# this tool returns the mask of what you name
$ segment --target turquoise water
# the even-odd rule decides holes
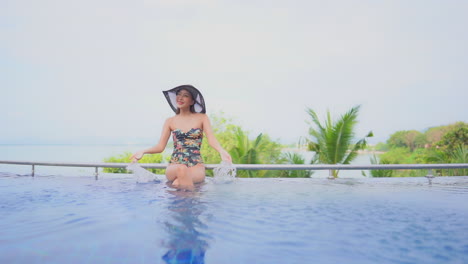
[[[138,185],[131,175],[103,175],[96,181],[92,175],[76,177],[45,176],[25,177],[3,172],[0,177],[0,263],[304,263],[468,263],[468,177],[436,177],[430,186],[426,178],[379,179],[239,179],[229,184],[216,184],[210,179],[193,192],[179,192],[167,186],[162,178],[158,181]]]

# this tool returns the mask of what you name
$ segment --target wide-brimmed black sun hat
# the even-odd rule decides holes
[[[206,109],[204,99],[200,91],[193,86],[191,85],[181,85],[166,91],[163,91],[163,93],[173,111],[177,114],[177,109],[176,97],[177,93],[181,90],[185,90],[189,92],[195,102],[193,106],[196,113],[206,113]]]

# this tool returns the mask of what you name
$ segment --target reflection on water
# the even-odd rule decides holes
[[[170,195],[168,209],[168,220],[164,222],[165,228],[169,238],[168,241],[163,241],[163,246],[169,249],[161,258],[168,264],[183,263],[198,264],[205,263],[205,253],[209,246],[208,242],[209,238],[204,232],[206,225],[200,219],[200,215],[205,211],[206,205],[200,200],[202,193],[200,189],[201,186],[197,186],[193,192],[167,190]]]

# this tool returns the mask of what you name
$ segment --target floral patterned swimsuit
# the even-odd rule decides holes
[[[203,136],[203,130],[199,128],[193,128],[186,132],[184,132],[180,129],[176,129],[172,131],[173,140],[174,144],[174,148],[170,162],[172,164],[184,164],[190,167],[197,165],[199,163],[203,163],[203,160],[200,154],[200,150],[202,142]]]

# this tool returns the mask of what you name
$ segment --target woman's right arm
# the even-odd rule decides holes
[[[132,155],[130,159],[131,159],[132,162],[136,162],[142,158],[144,154],[151,154],[160,153],[164,151],[165,149],[170,136],[171,131],[170,128],[170,119],[167,119],[164,124],[158,144],[150,148],[143,150],[138,151]]]

